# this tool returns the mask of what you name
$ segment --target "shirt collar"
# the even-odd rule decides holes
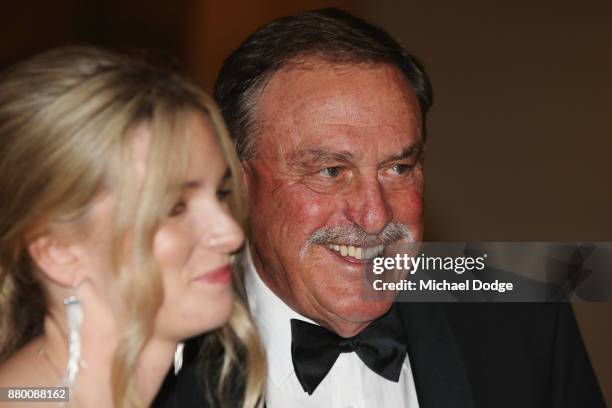
[[[250,247],[247,242],[243,263],[245,287],[251,312],[259,331],[264,346],[267,353],[269,377],[273,385],[277,388],[294,372],[291,353],[291,332],[290,319],[295,318],[315,324],[316,323],[296,312],[284,303],[261,279],[254,265]]]

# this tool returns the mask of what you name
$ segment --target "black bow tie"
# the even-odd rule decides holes
[[[305,392],[312,394],[316,388],[332,368],[340,353],[354,351],[369,368],[386,379],[397,382],[401,372],[402,364],[406,355],[406,350],[402,326],[396,311],[393,307],[387,314],[373,322],[360,333],[352,338],[344,338],[325,328],[296,319],[291,319],[292,341],[292,359],[296,375]]]

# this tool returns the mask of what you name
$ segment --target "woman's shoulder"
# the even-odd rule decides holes
[[[20,386],[21,387],[44,386],[55,386],[51,382],[53,374],[45,363],[43,356],[41,356],[38,339],[34,339],[27,343],[16,351],[6,360],[0,364],[0,387]]]
[[[26,344],[16,351],[6,360],[0,364],[0,387],[50,387],[58,385],[54,382],[54,373],[45,363],[44,357],[40,353],[40,348],[38,339],[34,339]],[[20,408],[39,408],[56,407],[58,403],[30,402],[21,402],[18,404]]]

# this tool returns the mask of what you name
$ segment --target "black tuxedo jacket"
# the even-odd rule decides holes
[[[597,408],[605,405],[582,341],[571,307],[568,303],[396,303],[406,336],[408,353],[414,376],[420,408],[521,408],[564,407]],[[207,406],[199,391],[196,363],[189,360],[179,376],[166,382],[153,406],[162,407],[198,407]],[[213,376],[217,373],[206,373]]]
[[[398,303],[401,317],[408,340],[407,344],[420,406],[424,408],[513,407],[606,407],[581,338],[570,304],[566,303],[477,303]]]

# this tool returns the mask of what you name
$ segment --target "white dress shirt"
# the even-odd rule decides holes
[[[348,353],[341,353],[330,371],[310,396],[304,391],[294,372],[291,355],[291,334],[290,319],[294,318],[315,324],[313,321],[299,314],[289,307],[268,288],[256,272],[248,246],[244,257],[245,285],[250,307],[267,353],[268,365],[268,381],[266,393],[267,408],[312,408],[316,407],[327,408],[394,408],[399,407],[418,408],[416,390],[408,356],[404,360],[398,383],[388,380],[369,369],[354,352]]]

